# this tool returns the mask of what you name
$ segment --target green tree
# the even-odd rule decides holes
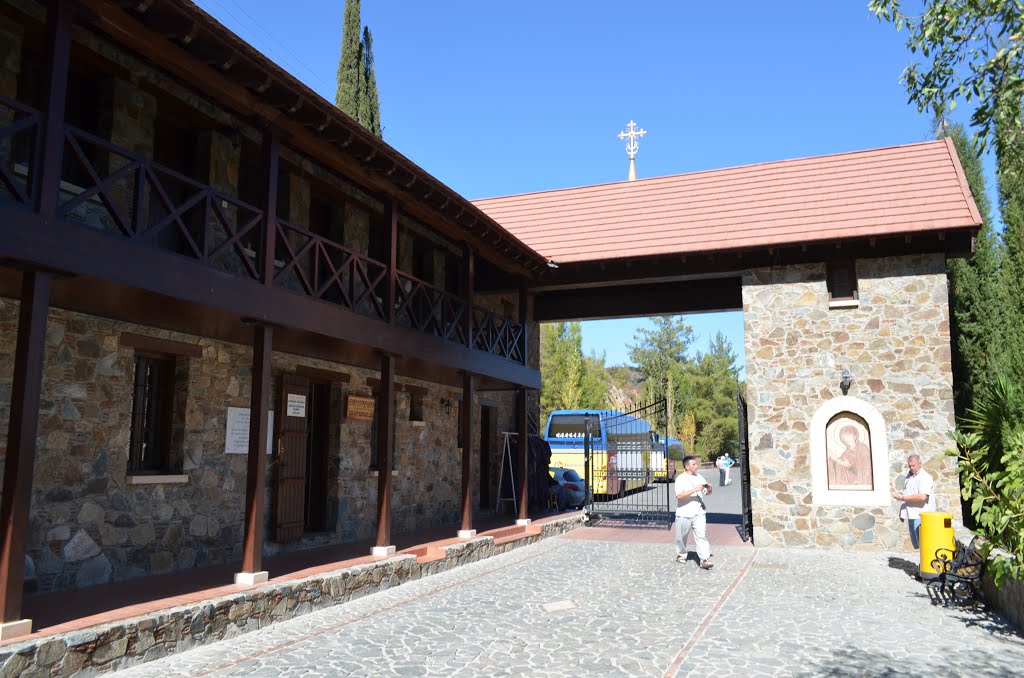
[[[999,129],[1010,128],[997,134],[1000,141],[996,148],[998,195],[1003,224],[1003,238],[1005,250],[1001,268],[1002,286],[1006,303],[1006,313],[1003,319],[1004,331],[999,338],[1003,349],[996,370],[1019,387],[1024,383],[1024,324],[1024,136],[1021,132],[1021,99],[1004,102],[998,122]],[[1024,398],[1024,389],[1018,388],[1013,392]]]
[[[735,401],[738,375],[737,356],[730,341],[719,331],[709,342],[707,351],[699,354],[687,367],[684,373],[685,386],[683,390],[685,401],[682,406],[684,410],[693,414],[695,420],[696,436],[692,451],[706,459],[714,458],[726,452],[735,453],[738,440],[738,425]]]
[[[584,356],[582,349],[582,333],[580,322],[568,323],[541,324],[540,356],[541,360],[542,386],[540,404],[541,410],[542,426],[546,423],[548,415],[555,409],[602,409],[606,407],[608,384],[605,372],[603,356]]]
[[[686,323],[684,316],[653,317],[653,329],[639,328],[634,336],[634,344],[629,346],[629,356],[644,378],[643,398],[649,401],[661,400],[666,397],[669,371],[678,369],[686,360],[686,354],[694,339],[692,327]],[[663,429],[666,421],[653,422],[658,427]]]
[[[382,136],[379,109],[379,98],[373,65],[372,36],[369,29],[362,30],[360,0],[346,0],[344,13],[341,52],[337,74],[336,106],[378,136]]]
[[[911,63],[903,72],[902,80],[906,86],[910,101],[918,106],[919,111],[953,110],[958,99],[978,102],[970,120],[978,132],[983,150],[991,135],[999,145],[998,135],[1012,132],[1007,126],[997,131],[997,120],[1002,116],[1005,102],[1019,102],[1024,95],[1024,11],[1019,0],[925,0],[923,13],[916,16],[903,13],[901,0],[869,0],[868,8],[881,20],[893,23],[898,31],[907,28],[909,33],[907,47],[916,55],[919,51],[926,63]]]
[[[366,127],[378,137],[382,136],[382,132],[380,120],[379,100],[374,69],[374,62],[372,46],[372,35],[368,27],[363,30],[362,44],[363,48],[363,80],[364,84],[363,93],[359,102],[359,115],[357,119]]]
[[[956,410],[960,416],[971,406],[977,393],[990,383],[997,356],[1003,345],[1002,335],[1006,326],[1006,298],[1000,274],[1002,244],[998,234],[993,230],[979,146],[960,124],[948,124],[937,114],[936,121],[939,137],[950,136],[955,146],[983,222],[977,238],[974,255],[966,259],[951,259],[948,264],[953,342],[953,364]]]

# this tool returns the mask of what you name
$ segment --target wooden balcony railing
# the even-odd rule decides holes
[[[387,277],[388,269],[385,264],[352,251],[325,237],[316,234],[300,226],[278,219],[275,243],[275,266],[274,283],[312,298],[331,302],[343,307],[381,320],[386,319]]]
[[[262,210],[142,157],[133,154],[85,131],[66,124],[64,138],[64,158],[58,212],[65,219],[194,259],[214,269],[258,280],[258,253],[262,246],[261,228],[263,217]]]
[[[473,324],[474,348],[520,363],[525,364],[525,327],[519,323],[478,306],[473,307]]]
[[[0,195],[14,202],[29,206],[33,204],[35,196],[34,179],[28,168],[41,166],[39,160],[42,146],[41,139],[41,113],[15,100],[0,96]]]
[[[266,284],[259,270],[265,239],[263,210],[71,125],[64,125],[57,209],[61,219],[142,245],[192,259],[211,269]],[[293,223],[278,219],[275,228],[275,259],[270,284],[380,320],[388,321],[388,266]],[[395,272],[394,324],[526,365],[524,326],[481,307],[469,308],[464,299],[399,270]],[[33,208],[37,189],[34,173],[41,165],[43,114],[20,102],[0,96],[0,200]],[[467,337],[468,313],[472,313],[472,335]]]
[[[466,345],[466,302],[459,297],[403,272],[399,271],[397,275],[395,319],[396,323],[445,339]]]

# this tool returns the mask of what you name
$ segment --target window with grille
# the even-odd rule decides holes
[[[135,371],[128,475],[168,473],[172,470],[170,456],[176,363],[175,358],[137,353],[135,361]]]

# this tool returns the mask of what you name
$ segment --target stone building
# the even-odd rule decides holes
[[[546,261],[487,216],[184,0],[141,3],[4,0],[0,4],[0,357],[0,449],[5,450],[0,561],[1,638],[28,630],[20,618],[22,579],[40,591],[59,591],[158,573],[241,561],[238,582],[260,582],[262,555],[371,538],[382,556],[394,551],[392,533],[444,526],[470,537],[474,510],[494,510],[504,431],[525,431],[540,383],[536,324],[531,321],[526,285],[546,268]],[[519,491],[518,517],[526,519],[526,492]]]

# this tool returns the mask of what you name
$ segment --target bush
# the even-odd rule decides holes
[[[1024,425],[1015,405],[1018,401],[1015,387],[1003,379],[997,379],[995,383],[980,399],[976,408],[968,411],[958,430],[951,435],[959,448],[946,453],[957,459],[963,498],[976,522],[977,532],[986,539],[980,554],[988,560],[997,588],[1007,576],[1024,582]]]

